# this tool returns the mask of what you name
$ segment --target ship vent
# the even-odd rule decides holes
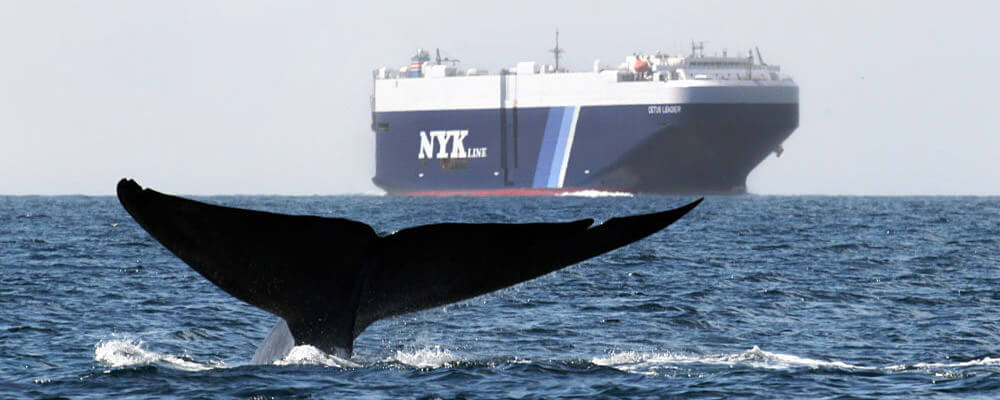
[[[464,169],[468,167],[468,159],[441,159],[440,164],[442,169]]]

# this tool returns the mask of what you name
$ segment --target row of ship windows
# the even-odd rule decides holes
[[[701,67],[705,66],[710,67],[724,67],[737,68],[741,68],[745,69],[748,65],[745,63],[728,63],[716,62],[704,63],[692,62],[687,65],[693,67]]]

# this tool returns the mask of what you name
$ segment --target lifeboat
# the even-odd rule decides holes
[[[637,59],[633,67],[636,72],[641,73],[645,73],[651,71],[651,67],[647,61],[641,59]]]

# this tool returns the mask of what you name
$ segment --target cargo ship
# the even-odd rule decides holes
[[[393,195],[532,195],[584,190],[688,194],[745,193],[747,175],[772,153],[781,156],[783,141],[798,127],[798,86],[775,65],[766,64],[757,49],[730,56],[726,51],[706,57],[703,44],[694,43],[688,55],[633,54],[616,66],[606,66],[596,59],[590,71],[571,71],[559,66],[561,49],[556,41],[554,64],[523,61],[494,73],[478,68],[461,69],[457,62],[420,49],[402,68],[380,67],[373,72],[372,125],[376,143],[374,184]]]

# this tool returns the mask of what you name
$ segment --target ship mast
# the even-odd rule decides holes
[[[556,72],[560,71],[559,63],[560,59],[560,56],[565,50],[559,47],[559,32],[556,28],[555,35],[555,47],[548,51],[554,54],[555,63],[554,67]]]
[[[692,52],[691,56],[692,58],[697,57],[704,57],[704,52],[703,54],[704,46],[704,41],[692,41],[691,46],[692,44]]]

